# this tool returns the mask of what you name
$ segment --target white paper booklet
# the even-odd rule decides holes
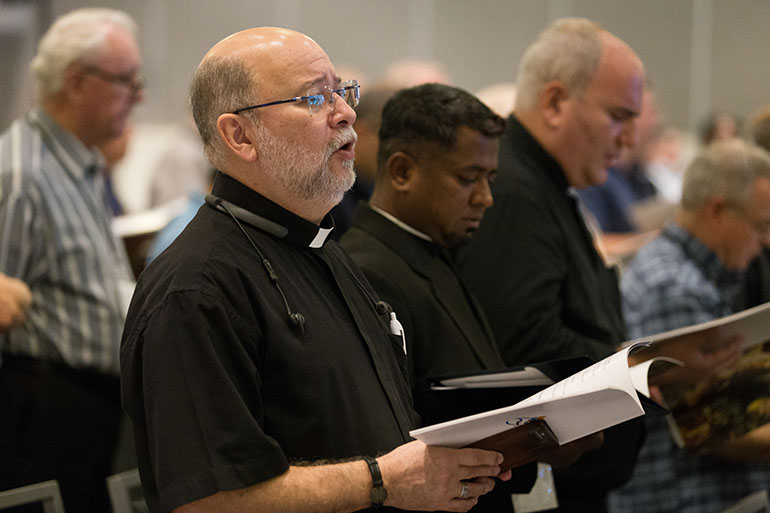
[[[430,445],[438,445],[450,447],[463,447],[476,441],[518,426],[535,419],[544,419],[562,445],[644,414],[644,409],[637,392],[649,395],[647,380],[651,366],[677,364],[672,359],[657,358],[629,368],[628,357],[630,353],[646,346],[646,343],[638,342],[514,405],[414,430],[409,434]]]

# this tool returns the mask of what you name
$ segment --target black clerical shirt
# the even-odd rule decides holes
[[[409,392],[404,375],[405,359],[400,340],[390,336],[385,318],[374,311],[375,292],[334,240],[311,249],[320,228],[289,212],[225,175],[218,177],[212,194],[288,228],[286,238],[272,236],[242,221],[245,230],[273,268],[286,302],[269,276],[257,252],[230,216],[205,204],[175,242],[141,275],[128,317],[121,350],[121,368],[124,407],[132,418],[144,491],[151,511],[168,510],[224,490],[246,487],[282,474],[291,463],[322,459],[331,460],[384,453],[408,441],[414,419]],[[304,333],[289,323],[288,310],[305,316]]]

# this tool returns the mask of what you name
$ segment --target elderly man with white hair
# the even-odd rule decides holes
[[[37,89],[38,106],[0,135],[0,272],[25,282],[31,290],[32,302],[25,321],[0,337],[0,420],[0,490],[49,479],[58,479],[67,511],[108,511],[109,505],[103,477],[110,473],[120,422],[118,348],[133,281],[125,250],[110,230],[103,185],[104,160],[96,145],[123,133],[133,107],[142,97],[141,64],[133,20],[123,12],[106,9],[84,9],[71,12],[56,20],[40,42],[32,67]]]

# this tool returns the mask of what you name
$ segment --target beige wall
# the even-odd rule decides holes
[[[134,15],[142,28],[141,43],[146,60],[145,73],[149,82],[147,101],[138,111],[139,121],[175,121],[184,118],[186,90],[190,75],[205,51],[215,42],[234,31],[256,25],[288,26],[310,34],[325,48],[335,63],[358,68],[372,80],[393,60],[404,57],[433,58],[443,62],[457,85],[473,91],[495,82],[512,80],[523,49],[548,22],[556,17],[568,15],[584,16],[595,20],[630,43],[642,57],[668,119],[681,128],[691,128],[711,110],[726,110],[744,116],[758,105],[770,102],[770,2],[766,0],[214,0],[140,0],[120,1],[50,0],[52,15],[85,5],[105,5],[122,8]],[[12,111],[22,111],[24,98],[17,96],[0,104],[0,122]],[[0,65],[19,67],[19,57],[0,56]]]

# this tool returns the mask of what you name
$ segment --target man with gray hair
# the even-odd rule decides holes
[[[123,133],[133,107],[142,97],[142,83],[139,76],[140,60],[133,20],[123,12],[106,9],[81,9],[58,18],[43,37],[31,66],[37,88],[38,105],[0,136],[0,271],[27,284],[33,297],[26,321],[0,336],[0,463],[0,490],[49,479],[58,479],[67,511],[103,512],[110,508],[104,479],[110,472],[120,421],[118,348],[133,279],[124,248],[111,232],[103,185],[104,160],[96,145]]]
[[[485,310],[506,364],[511,366],[582,355],[599,360],[611,355],[626,337],[621,311],[615,270],[607,268],[595,248],[592,236],[581,214],[574,189],[599,184],[607,178],[607,169],[616,164],[622,148],[632,145],[644,87],[644,68],[639,58],[627,44],[587,19],[560,19],[547,28],[525,52],[519,66],[516,103],[501,141],[498,177],[492,187],[495,201],[461,260],[463,273]],[[598,450],[586,452],[574,467],[554,472],[560,511],[604,511],[607,490],[617,487],[629,477],[642,435],[642,422],[634,421],[605,431],[605,444]]]
[[[682,197],[675,222],[666,226],[658,237],[639,251],[624,273],[622,280],[623,308],[630,336],[634,339],[719,318],[743,309],[741,298],[743,273],[770,237],[770,156],[764,150],[738,140],[715,143],[701,152],[685,172]],[[631,481],[611,496],[612,512],[670,512],[691,513],[722,510],[751,493],[770,490],[770,462],[766,457],[770,444],[766,436],[749,436],[734,441],[717,451],[700,455],[678,448],[671,436],[665,418],[648,418],[647,436]],[[701,381],[705,375],[720,368],[700,369],[691,364],[681,369],[679,383]],[[713,351],[715,340],[697,340],[705,355]],[[662,346],[658,353],[677,358]],[[727,358],[720,367],[728,367],[736,360]]]
[[[404,370],[407,364],[403,338],[393,309],[381,300],[349,256],[329,236],[334,226],[328,213],[353,183],[356,136],[353,126],[359,88],[355,80],[343,82],[323,49],[312,38],[288,29],[261,27],[238,32],[217,43],[201,61],[191,84],[191,104],[210,162],[220,170],[209,197],[185,230],[140,276],[128,316],[121,346],[122,402],[133,422],[141,479],[148,505],[153,512],[222,512],[226,511],[343,512],[376,509],[467,511],[494,486],[493,476],[510,479],[510,472],[501,473],[502,455],[492,451],[430,447],[408,436],[415,420]]]

